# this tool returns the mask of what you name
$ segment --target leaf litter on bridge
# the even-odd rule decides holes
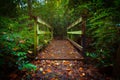
[[[41,59],[41,58],[44,59],[83,59],[83,58],[80,52],[78,52],[78,50],[67,40],[52,40],[50,43],[43,51],[39,52],[37,57]]]

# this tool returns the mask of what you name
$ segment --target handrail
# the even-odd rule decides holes
[[[69,31],[66,33],[71,34],[82,34],[82,33],[81,29],[80,31]]]
[[[37,23],[42,24],[51,29],[52,27],[47,23],[38,17],[37,18]]]
[[[73,23],[69,26],[68,25],[67,30],[73,27],[79,23],[82,22],[82,17],[81,17]]]
[[[81,45],[80,45],[76,43],[70,39],[68,37],[68,40],[74,44],[78,49],[82,51],[82,53],[84,56],[85,58],[85,46],[86,48],[85,44],[86,40],[85,42],[85,37],[86,25],[86,21],[84,17],[80,17],[79,19],[74,22],[69,26],[67,28],[67,34],[74,35],[78,34],[76,35],[80,34],[81,40]],[[76,26],[78,24],[82,24],[78,26],[81,26],[81,30],[74,31],[70,31],[68,30]]]
[[[53,30],[52,27],[50,25],[38,17],[36,17],[34,20],[35,20],[35,23],[34,23],[34,53],[36,55],[37,54],[37,50],[39,50],[39,47],[38,44],[39,44],[39,37],[38,37],[39,35],[46,35],[46,34],[50,34],[51,33],[51,39],[53,37],[53,32],[52,31]],[[39,30],[39,25],[43,24],[42,25],[46,25],[44,27],[49,28],[49,31],[47,32],[46,31]],[[50,32],[49,32],[50,31]]]

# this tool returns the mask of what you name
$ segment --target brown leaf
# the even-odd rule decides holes
[[[80,66],[79,71],[83,71],[83,68],[81,67]]]
[[[52,72],[52,71],[53,70],[49,69],[44,70],[49,73]]]
[[[41,73],[46,74],[46,72],[44,71]]]
[[[70,68],[73,64],[69,64]]]
[[[56,64],[55,62],[55,66],[59,66],[61,64],[57,62]]]
[[[71,63],[68,61],[63,61],[64,66],[65,65],[69,65]]]
[[[69,71],[68,74],[70,77],[72,75],[72,71]]]
[[[56,78],[52,78],[49,80],[59,80]]]
[[[65,69],[68,71],[71,71],[71,69],[69,68]]]
[[[83,77],[85,76],[85,73],[81,73],[80,76]]]

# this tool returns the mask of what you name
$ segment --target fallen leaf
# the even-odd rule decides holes
[[[72,75],[72,71],[69,71],[68,74],[70,77]]]
[[[42,72],[43,70],[43,68],[38,69]]]
[[[45,74],[47,73],[43,71],[42,73]]]
[[[59,80],[56,78],[52,78],[49,80]]]
[[[85,76],[85,73],[81,73],[80,76],[83,77]]]
[[[55,66],[57,66],[61,64],[57,62],[56,64],[55,62]]]
[[[48,70],[44,70],[49,73],[53,71],[50,69],[46,69]]]
[[[65,69],[68,71],[71,71],[71,69],[69,68]]]
[[[80,66],[79,71],[83,71],[83,68],[81,67]]]
[[[30,54],[34,53],[32,51],[28,50],[28,53]]]
[[[68,61],[63,61],[64,66],[65,65],[69,65],[71,63]]]
[[[70,68],[73,64],[69,64]]]
[[[50,67],[52,65],[49,64],[48,66]]]

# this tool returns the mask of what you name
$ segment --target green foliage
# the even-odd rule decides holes
[[[112,56],[108,53],[110,53],[110,51],[106,51],[101,49],[102,50],[97,50],[96,52],[92,53],[87,52],[86,55],[87,57],[91,57],[93,59],[97,61],[97,65],[95,66],[101,67],[105,66],[103,67],[108,66],[112,66],[113,60],[112,61]]]
[[[6,16],[10,17],[14,17],[18,14],[15,13],[17,13],[16,9],[17,11],[16,7],[18,3],[20,0],[3,0],[5,1],[0,1],[0,9],[1,13],[0,11],[0,16]]]
[[[7,69],[12,68],[14,67],[19,69],[20,70],[26,69],[27,70],[32,71],[30,70],[35,70],[36,68],[36,66],[32,64],[29,63],[29,60],[27,56],[29,54],[28,51],[34,52],[33,51],[33,42],[34,44],[33,38],[34,40],[33,35],[34,33],[32,27],[28,27],[27,29],[28,24],[32,22],[22,22],[27,19],[26,15],[25,17],[21,17],[17,20],[15,20],[3,17],[0,17],[0,22],[1,20],[0,25],[1,29],[0,36],[1,37],[0,40],[0,62],[1,60],[0,65],[2,69],[2,66],[6,66]]]
[[[30,63],[27,63],[23,64],[22,70],[23,69],[27,69],[29,71],[33,70],[34,71],[35,71],[37,67],[34,65]]]
[[[116,13],[113,13],[117,11],[115,11],[115,7],[108,7],[107,5],[107,9],[104,5],[103,7],[103,2],[105,5],[105,2],[104,1],[100,2],[99,1],[94,3],[98,3],[98,2],[102,4],[91,4],[91,7],[88,7],[91,9],[88,9],[93,11],[89,12],[89,14],[92,15],[88,17],[87,24],[87,35],[92,37],[94,42],[90,45],[93,45],[90,47],[94,47],[95,50],[94,53],[90,53],[89,55],[87,53],[87,55],[97,59],[99,60],[100,64],[100,65],[104,65],[104,66],[113,64],[113,60],[112,60],[117,50],[116,45],[117,47],[117,43],[119,43],[120,39],[118,36],[119,36],[119,30],[113,20],[115,16]],[[95,5],[95,9],[94,7]],[[92,34],[89,34],[90,33]]]
[[[120,10],[117,9],[119,8],[118,4],[120,4],[120,1],[118,0],[114,1],[110,0],[111,1],[97,0],[90,0],[85,1],[81,0],[77,3],[74,1],[70,0],[69,7],[74,11],[71,13],[73,16],[74,20],[80,16],[82,15],[86,17],[86,22],[87,22],[86,26],[87,31],[86,34],[87,36],[92,38],[93,40],[91,44],[89,45],[95,50],[86,54],[86,55],[98,60],[101,66],[102,65],[108,65],[113,64],[113,60],[112,60],[117,50],[117,47],[120,41],[119,34],[119,29],[116,25],[120,23],[120,17],[118,13],[120,13]],[[74,36],[73,36],[73,37],[77,38]]]

